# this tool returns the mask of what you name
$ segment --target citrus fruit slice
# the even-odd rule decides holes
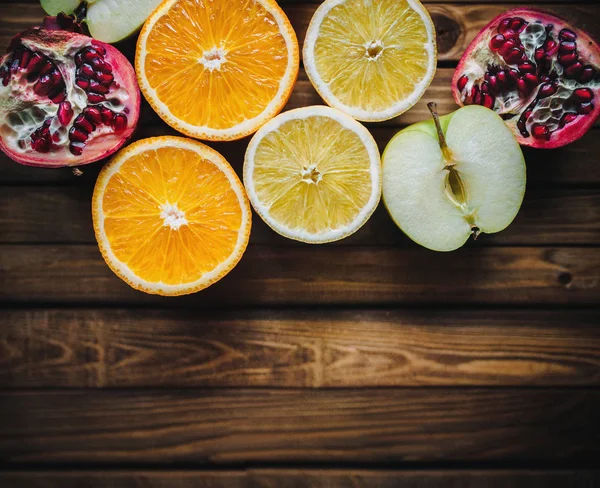
[[[298,74],[299,64],[298,42],[290,22],[274,0],[165,0],[149,17],[140,34],[137,45],[135,66],[140,88],[153,109],[171,126],[189,136],[211,140],[233,140],[251,134],[280,111],[288,99]]]
[[[381,193],[381,168],[379,151],[373,138],[366,128],[344,113],[326,106],[311,106],[285,112],[277,116],[258,131],[249,143],[245,157],[243,177],[249,198],[255,210],[272,229],[285,237],[309,243],[322,243],[341,239],[355,232],[366,222],[377,206]]]
[[[418,0],[326,0],[317,9],[308,27],[303,50],[304,65],[308,76],[315,88],[328,105],[337,108],[361,121],[384,121],[399,115],[413,106],[421,97],[433,78],[436,67],[435,29],[430,16]]]
[[[199,291],[217,281],[230,271],[240,259],[248,243],[251,225],[251,211],[242,184],[229,164],[219,153],[199,142],[179,137],[163,136],[137,141],[118,153],[101,171],[94,190],[92,208],[94,229],[101,253],[110,268],[121,278],[134,288],[148,293],[164,295],[180,295]]]

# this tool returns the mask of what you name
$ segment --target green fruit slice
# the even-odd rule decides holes
[[[146,19],[161,2],[161,0],[88,0],[86,20],[91,36],[106,43],[114,43],[126,38],[137,32]],[[71,14],[81,2],[77,0],[41,0],[41,5],[48,14],[55,15],[61,12]]]
[[[445,137],[445,147],[441,146],[433,120],[419,123],[402,130],[390,141],[383,154],[383,200],[392,218],[407,236],[423,246],[436,251],[450,251],[461,247],[472,234],[500,232],[512,222],[520,208],[525,191],[526,175],[525,162],[517,140],[498,115],[487,108],[471,105],[440,118],[440,128]]]

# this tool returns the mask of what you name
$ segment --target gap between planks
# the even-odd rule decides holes
[[[501,470],[463,469],[418,471],[398,470],[362,470],[355,467],[340,469],[277,469],[261,468],[219,471],[200,470],[138,470],[82,471],[72,470],[68,472],[52,471],[42,471],[0,472],[0,482],[4,488],[127,488],[132,486],[150,488],[279,488],[358,488],[370,486],[381,488],[446,488],[450,486],[465,488],[479,488],[483,485],[487,488],[589,488],[600,482],[600,472],[591,470],[537,470],[533,469],[519,470],[505,469]]]

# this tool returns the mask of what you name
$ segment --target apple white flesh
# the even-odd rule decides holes
[[[496,113],[482,106],[470,105],[438,119],[439,127],[434,119],[413,125],[397,133],[388,144],[383,154],[383,200],[392,218],[408,237],[424,247],[437,251],[452,251],[462,246],[471,235],[499,232],[508,226],[518,213],[524,197],[526,181],[525,160],[516,138]]]
[[[154,9],[160,4],[162,0],[87,0],[87,11],[85,19],[92,37],[107,43],[117,42],[135,33]],[[49,15],[56,15],[61,12],[71,14],[82,2],[78,0],[41,0],[42,7]]]

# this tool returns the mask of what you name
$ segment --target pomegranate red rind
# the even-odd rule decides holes
[[[57,28],[56,22],[45,21],[45,26],[28,29],[15,37],[11,43],[11,51],[0,59],[0,149],[18,163],[35,166],[54,167],[82,165],[102,159],[117,151],[131,136],[137,124],[140,107],[140,94],[133,68],[127,59],[114,47],[78,33]]]
[[[580,138],[591,128],[600,114],[600,47],[588,34],[572,26],[565,20],[543,11],[525,8],[516,8],[493,19],[476,37],[469,46],[460,61],[453,77],[452,88],[454,99],[459,105],[478,104],[491,108],[500,114],[522,145],[549,149],[563,146]]]

